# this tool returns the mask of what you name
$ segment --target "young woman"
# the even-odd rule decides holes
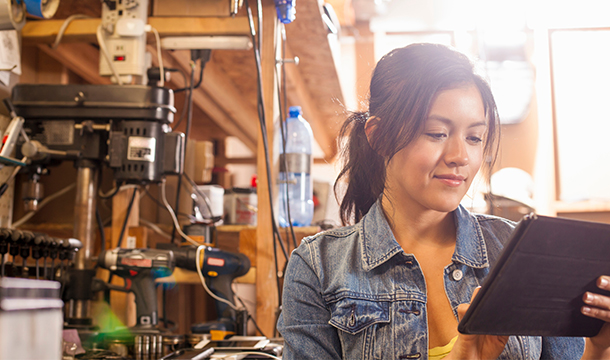
[[[579,338],[506,337],[463,335],[457,332],[458,317],[464,313],[477,287],[481,285],[516,224],[497,217],[471,214],[459,204],[482,165],[489,171],[497,146],[499,127],[497,111],[489,86],[476,72],[467,57],[445,46],[430,44],[415,44],[390,52],[379,61],[372,77],[368,112],[352,114],[341,131],[349,138],[345,167],[338,178],[347,180],[348,186],[341,208],[343,223],[355,220],[356,224],[322,233],[304,240],[291,256],[286,273],[283,295],[283,310],[277,326],[285,341],[283,359],[496,359],[548,359],[609,358],[610,328],[607,323],[596,338],[584,340]],[[583,313],[608,321],[610,317],[610,298],[587,293]],[[608,276],[597,281],[600,288],[610,289]]]

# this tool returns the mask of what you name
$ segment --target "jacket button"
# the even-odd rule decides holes
[[[460,281],[463,277],[463,272],[461,270],[457,269],[452,272],[452,276],[455,281]]]

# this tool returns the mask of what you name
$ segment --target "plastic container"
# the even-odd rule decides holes
[[[209,199],[209,204],[206,204],[204,200],[199,195],[194,192],[191,194],[193,201],[193,212],[197,220],[201,221],[215,217],[223,217],[224,208],[223,204],[225,189],[218,185],[199,185],[197,188],[201,194]],[[209,213],[211,208],[211,214]]]
[[[257,197],[256,188],[233,188],[226,191],[224,197],[225,221],[228,224],[257,225]]]
[[[289,117],[286,121],[285,132],[285,151],[281,144],[281,134],[279,150],[280,157],[279,164],[280,169],[278,183],[279,212],[278,219],[280,227],[288,227],[292,222],[292,226],[310,226],[314,214],[313,187],[311,175],[312,161],[312,149],[313,135],[310,125],[302,116],[301,107],[295,106],[289,108]],[[290,215],[290,223],[288,220],[288,208]]]

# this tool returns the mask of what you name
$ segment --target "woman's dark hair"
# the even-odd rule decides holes
[[[386,175],[385,165],[395,154],[406,146],[418,136],[428,115],[431,105],[440,91],[472,84],[476,85],[481,94],[488,123],[488,129],[484,145],[484,153],[485,167],[489,175],[496,155],[500,128],[496,105],[490,88],[486,81],[476,73],[474,65],[467,56],[448,47],[436,44],[413,44],[402,48],[396,49],[387,54],[377,63],[371,80],[368,112],[355,112],[350,115],[342,127],[339,139],[347,139],[347,145],[342,151],[345,163],[334,186],[336,194],[339,181],[347,181],[347,188],[340,207],[340,216],[344,225],[353,220],[358,223],[383,193]],[[379,118],[369,143],[365,131],[365,124],[368,118],[373,116]]]

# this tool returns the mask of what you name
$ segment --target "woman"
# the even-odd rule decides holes
[[[347,179],[348,187],[341,204],[341,214],[344,224],[353,218],[357,224],[322,233],[304,240],[291,256],[286,273],[283,295],[283,310],[277,326],[285,341],[284,359],[493,359],[555,359],[602,358],[610,343],[610,330],[606,324],[600,335],[586,342],[579,338],[510,337],[463,335],[457,332],[458,317],[464,313],[475,290],[482,283],[516,224],[497,217],[471,214],[459,204],[482,165],[489,171],[497,148],[499,124],[496,106],[489,87],[474,71],[474,67],[467,57],[444,46],[431,44],[414,44],[391,52],[382,58],[375,68],[370,87],[369,112],[352,114],[341,132],[349,137],[345,166],[339,177]],[[609,320],[610,298],[592,295],[593,299],[582,313]]]

